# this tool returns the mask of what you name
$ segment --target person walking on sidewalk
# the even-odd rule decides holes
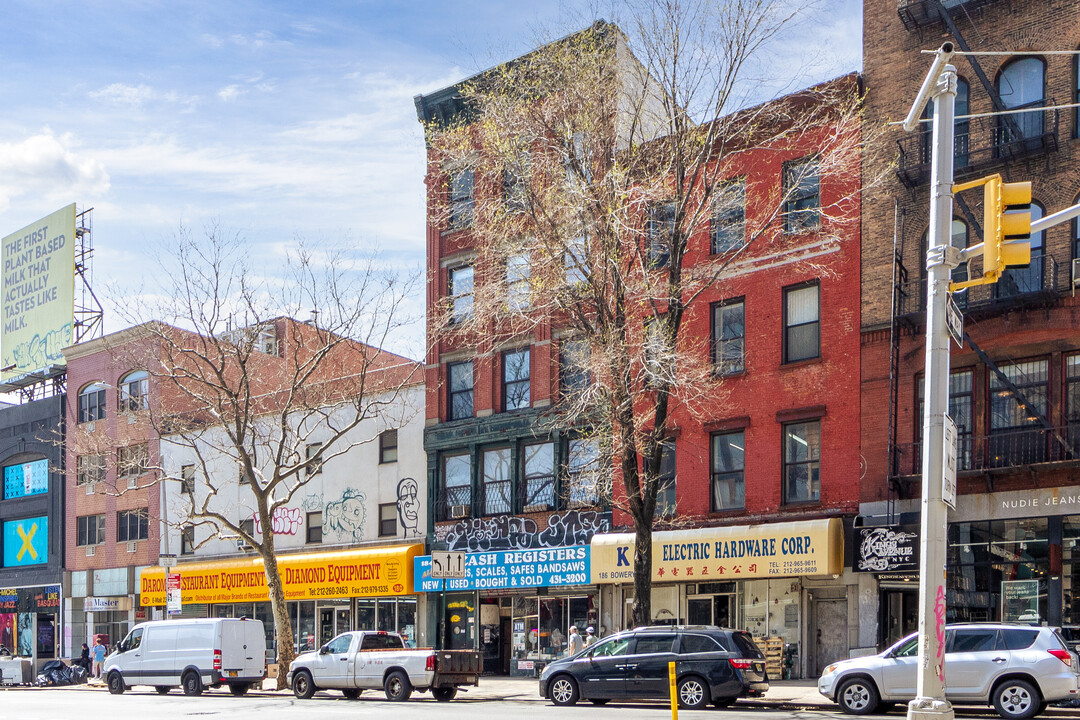
[[[101,642],[101,638],[95,638],[95,641],[93,649],[93,670],[92,675],[96,678],[100,678],[102,672],[103,664],[106,654],[106,648]]]
[[[571,626],[569,629],[569,656],[574,656],[583,649],[584,645],[583,639],[580,635],[576,626]]]
[[[597,639],[595,635],[594,627],[590,626],[586,628],[586,636],[584,640],[583,646],[586,648],[590,647],[595,643]]]

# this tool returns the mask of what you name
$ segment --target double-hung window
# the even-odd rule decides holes
[[[506,297],[507,309],[511,311],[519,311],[528,309],[530,302],[530,263],[528,254],[516,254],[507,258],[506,265]]]
[[[783,170],[783,195],[784,199],[783,222],[785,233],[800,233],[820,228],[821,218],[819,160],[815,157],[785,163]]]
[[[714,197],[711,224],[711,251],[714,255],[740,249],[745,243],[745,179],[741,178],[718,187]]]
[[[662,268],[667,266],[670,261],[671,245],[676,223],[676,207],[674,203],[661,203],[650,208],[647,229],[648,250],[647,254],[649,266],[653,268]]]
[[[658,489],[654,513],[654,517],[673,518],[676,514],[676,485],[677,481],[676,464],[676,442],[673,438],[663,441],[657,480]]]
[[[76,460],[77,470],[76,485],[80,486],[105,480],[106,466],[106,459],[104,455],[99,454],[79,455]]]
[[[1047,434],[1043,429],[1040,418],[1048,418],[1049,361],[1044,358],[1000,365],[999,370],[1008,379],[1008,384],[996,373],[990,372],[990,466],[997,467],[1026,465],[1047,461]],[[1020,398],[1014,391],[1019,390]]]
[[[106,415],[106,389],[104,383],[96,382],[88,385],[81,390],[78,395],[78,423],[92,422],[100,419],[104,419]]]
[[[455,267],[448,270],[448,292],[451,304],[451,320],[455,323],[461,323],[472,317],[474,296],[474,268],[470,265]]]
[[[384,464],[397,462],[398,458],[398,433],[397,429],[389,429],[382,432],[379,437],[380,455],[380,464]]]
[[[813,283],[784,289],[784,326],[783,359],[785,364],[820,357],[820,285]]]
[[[105,514],[100,514],[77,517],[77,546],[97,545],[105,542]]]
[[[783,494],[785,503],[815,502],[820,500],[820,462],[821,428],[820,420],[790,423],[783,425]]]
[[[572,438],[567,443],[566,478],[566,492],[570,507],[589,507],[598,504],[600,491],[601,467],[598,441],[594,438]]]
[[[137,510],[119,511],[117,515],[117,542],[124,542],[147,539],[148,531],[147,508]]]
[[[554,444],[550,443],[524,445],[524,512],[554,510],[556,506]]]
[[[717,373],[722,375],[740,373],[745,369],[745,305],[742,297],[713,305],[712,332],[713,365]]]
[[[559,352],[559,379],[560,389],[563,397],[568,397],[572,394],[584,391],[590,384],[591,380],[588,367],[590,355],[590,348],[587,340],[577,339],[569,339],[561,341]]]
[[[502,357],[503,361],[503,403],[505,412],[530,407],[530,351],[528,347],[520,350],[504,352]]]
[[[448,420],[454,420],[473,417],[473,362],[471,361],[449,363],[447,367],[449,395]]]
[[[120,411],[134,411],[148,409],[149,376],[146,371],[134,371],[120,380]]]
[[[148,454],[148,447],[147,443],[142,443],[118,448],[118,459],[117,473],[119,477],[129,477],[141,475],[147,472],[149,459]]]
[[[511,459],[512,453],[509,447],[487,449],[483,453],[483,491],[484,497],[483,514],[488,515],[505,514],[513,511],[512,476]]]
[[[567,286],[575,286],[586,281],[587,277],[586,270],[586,256],[588,245],[587,237],[584,233],[567,241],[564,255],[565,277]]]
[[[458,515],[469,516],[471,508],[472,499],[471,461],[468,453],[448,455],[442,458],[443,501],[440,508],[442,510],[441,519],[446,520],[451,519]]]
[[[714,434],[711,438],[711,508],[713,512],[744,508],[745,504],[745,432],[739,431]]]
[[[449,201],[450,207],[449,230],[457,230],[468,226],[473,222],[474,200],[474,174],[472,170],[465,169],[457,171],[451,173],[449,181]]]

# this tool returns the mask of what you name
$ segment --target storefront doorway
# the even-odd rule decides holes
[[[848,603],[847,599],[815,599],[812,604],[812,608],[814,635],[810,640],[812,651],[809,657],[808,677],[817,677],[828,664],[848,657]]]
[[[882,591],[881,607],[882,611],[878,626],[882,628],[882,645],[887,648],[907,635],[916,631],[918,627],[918,591],[916,587],[912,589],[887,589]]]
[[[320,646],[328,642],[337,635],[350,629],[351,612],[347,600],[345,605],[320,606],[318,610],[318,629]]]
[[[698,595],[687,597],[687,623],[693,625],[714,625],[722,627],[736,627],[736,588],[735,583],[709,583],[700,585],[696,588]]]

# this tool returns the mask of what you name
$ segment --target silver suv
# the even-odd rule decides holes
[[[1080,678],[1077,673],[1080,659],[1068,649],[1060,634],[1051,628],[997,623],[947,625],[945,641],[946,699],[955,704],[990,704],[1006,720],[1025,720],[1041,713],[1049,703],[1077,697]],[[918,637],[916,633],[905,638],[878,655],[843,660],[826,667],[818,683],[819,692],[839,704],[844,713],[862,715],[884,710],[896,702],[908,702],[916,696]]]

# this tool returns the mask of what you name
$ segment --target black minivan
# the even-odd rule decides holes
[[[747,632],[711,626],[649,626],[615,634],[601,640],[573,656],[548,663],[540,677],[539,693],[557,705],[572,705],[582,698],[599,705],[621,699],[669,699],[669,662],[676,662],[677,693],[680,706],[691,709],[704,708],[710,701],[719,708],[729,705],[741,697],[762,696],[768,688],[764,656]]]

